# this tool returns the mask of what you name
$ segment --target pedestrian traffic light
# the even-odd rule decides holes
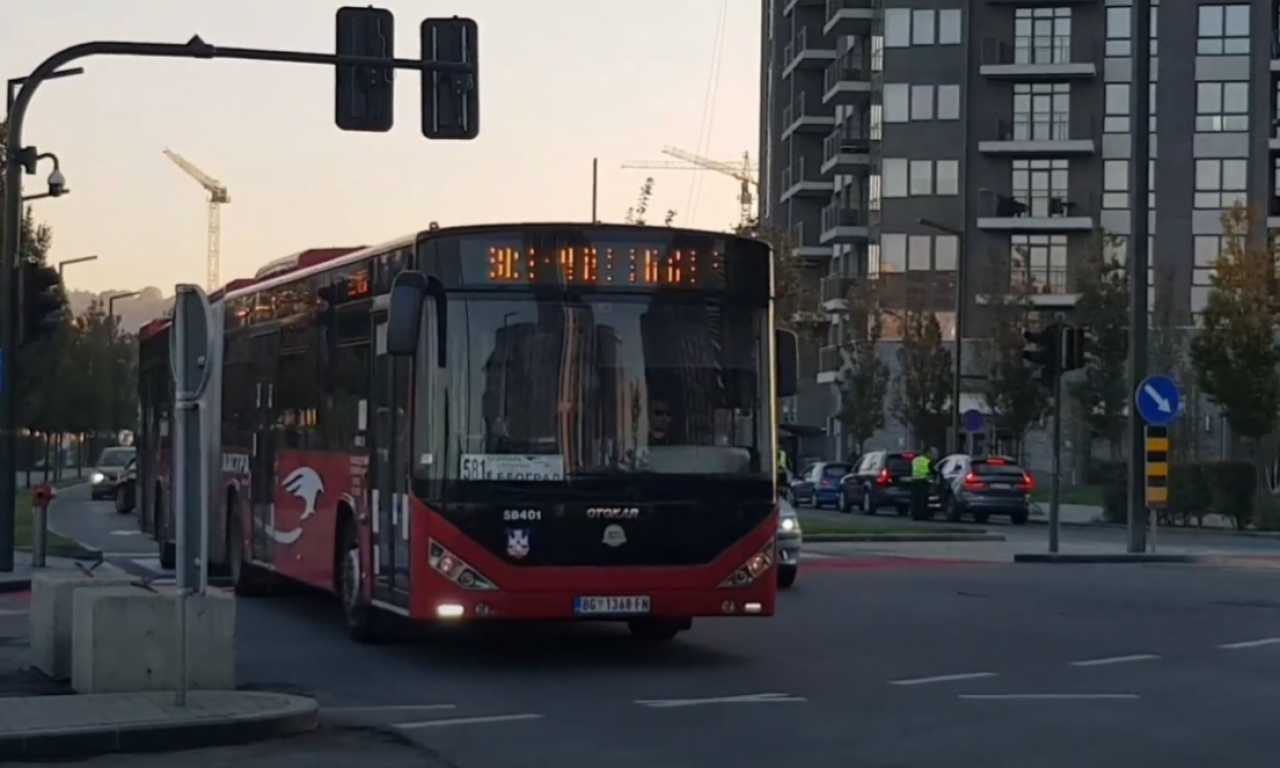
[[[1088,339],[1086,330],[1081,327],[1065,326],[1062,335],[1063,346],[1062,359],[1062,371],[1067,372],[1081,369],[1086,366],[1089,360]]]
[[[338,64],[336,68],[335,123],[343,131],[386,132],[394,125],[394,69],[389,67]],[[394,59],[394,16],[390,10],[379,8],[342,7],[336,13],[336,54]]]
[[[1038,331],[1025,331],[1023,336],[1027,345],[1022,357],[1030,364],[1039,368],[1041,382],[1052,390],[1060,371],[1061,355],[1062,326],[1056,323]]]
[[[23,262],[20,283],[23,291],[20,309],[22,343],[28,343],[46,338],[56,332],[60,324],[62,312],[66,306],[66,297],[58,269],[40,263]]]
[[[422,131],[425,138],[440,140],[471,140],[477,137],[479,130],[478,67],[478,25],[473,19],[454,17],[450,18],[427,18],[421,24],[421,58],[423,62],[466,64],[473,69],[467,73],[422,70]]]

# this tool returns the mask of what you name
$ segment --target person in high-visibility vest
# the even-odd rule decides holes
[[[785,498],[788,496],[790,477],[787,452],[783,448],[779,447],[777,461],[777,481],[779,493]]]
[[[933,461],[928,453],[922,452],[911,461],[911,517],[916,520],[924,520],[930,517],[928,506],[929,490],[932,477]]]

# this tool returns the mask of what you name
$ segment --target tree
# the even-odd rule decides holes
[[[1190,356],[1191,328],[1178,322],[1179,318],[1171,301],[1158,301],[1152,309],[1148,351],[1148,372],[1155,374],[1166,374],[1179,383],[1184,404],[1182,414],[1169,425],[1171,458],[1176,462],[1192,461],[1199,458],[1200,433],[1199,428],[1202,414],[1200,393]],[[1159,265],[1156,272],[1166,281],[1169,277],[1169,266]]]
[[[1077,320],[1090,334],[1090,359],[1078,378],[1069,385],[1070,394],[1081,407],[1082,417],[1092,435],[1108,441],[1112,459],[1119,459],[1127,424],[1127,410],[1131,399],[1125,374],[1127,369],[1129,321],[1129,281],[1126,265],[1116,256],[1114,239],[1099,230],[1080,276],[1076,309]]]
[[[944,346],[938,318],[931,312],[920,312],[908,310],[904,318],[904,336],[897,354],[900,368],[898,384],[893,393],[892,410],[896,419],[909,430],[920,447],[926,448],[944,445],[950,420],[949,403],[952,389],[953,369],[951,352]]]
[[[751,220],[734,228],[737,235],[758,239],[769,245],[774,255],[774,291],[777,302],[775,308],[775,323],[777,327],[796,332],[799,341],[811,347],[822,342],[828,322],[825,314],[819,312],[817,291],[797,248],[785,231],[776,228],[761,226],[758,220]]]
[[[643,226],[647,225],[647,216],[651,204],[655,186],[655,180],[651,177],[647,177],[641,186],[635,205],[628,209],[625,218],[626,223]],[[676,210],[668,210],[664,216],[664,226],[673,226],[677,214]]]
[[[1258,443],[1275,430],[1280,412],[1280,377],[1276,374],[1280,359],[1275,340],[1280,302],[1280,281],[1277,277],[1277,260],[1271,246],[1252,237],[1254,214],[1239,204],[1223,214],[1223,236],[1207,305],[1202,315],[1202,329],[1191,342],[1191,357],[1199,389],[1220,409],[1235,438],[1254,444],[1250,453],[1258,463],[1264,454]]]
[[[866,442],[885,426],[885,407],[891,376],[889,368],[879,355],[879,345],[882,335],[882,314],[871,283],[867,281],[851,290],[848,297],[850,315],[847,321],[849,334],[841,349],[842,367],[839,380],[840,405],[837,417],[853,444],[853,455],[862,455]]]
[[[1023,335],[1026,325],[1030,286],[1024,281],[1014,288],[1010,295],[999,297],[992,305],[995,317],[995,326],[985,357],[988,385],[984,398],[997,428],[1011,436],[1015,455],[1020,461],[1023,457],[1023,442],[1027,433],[1045,415],[1049,405],[1049,397],[1040,384],[1038,369],[1028,363],[1023,356],[1025,345]]]

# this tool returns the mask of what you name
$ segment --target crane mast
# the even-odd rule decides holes
[[[220,259],[221,207],[230,202],[229,192],[226,186],[178,154],[166,148],[162,153],[181,170],[203,187],[209,193],[208,209],[206,272],[206,289],[211,292],[220,287]]]

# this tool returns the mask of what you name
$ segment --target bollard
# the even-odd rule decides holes
[[[48,532],[48,507],[56,495],[56,490],[49,483],[42,483],[35,486],[32,490],[33,535],[32,542],[32,566],[36,568],[44,568],[46,563]]]

